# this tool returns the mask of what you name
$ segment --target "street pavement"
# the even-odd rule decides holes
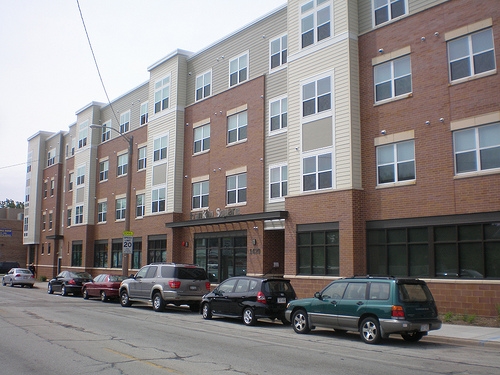
[[[448,324],[443,324],[441,330],[430,331],[429,334],[422,339],[424,341],[464,345],[490,347],[500,348],[500,328],[490,327],[471,326]]]

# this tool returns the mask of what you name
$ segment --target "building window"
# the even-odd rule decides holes
[[[85,122],[79,125],[78,146],[78,148],[82,148],[86,146],[87,145],[88,129],[88,121],[85,121]]]
[[[238,57],[231,60],[229,64],[230,70],[230,86],[234,86],[247,80],[248,78],[248,53]]]
[[[143,217],[145,214],[145,194],[140,194],[136,195],[136,217]]]
[[[377,178],[378,184],[392,183],[411,180],[415,180],[415,165],[414,140],[380,146],[376,149],[377,159]]]
[[[373,7],[374,13],[375,25],[379,25],[393,19],[406,14],[406,0],[373,0]]]
[[[112,242],[111,259],[112,257],[111,264],[111,268],[121,268],[122,266],[122,258],[123,248],[122,239],[113,239]]]
[[[453,135],[455,162],[455,172],[456,174],[500,168],[500,122],[495,124],[455,131]]]
[[[154,141],[154,154],[153,152],[154,159],[153,159],[155,162],[161,160],[166,159],[167,155],[167,136],[164,136],[160,138],[156,138]]]
[[[194,145],[193,147],[194,153],[205,151],[210,149],[210,124],[205,125],[194,128]]]
[[[107,241],[96,241],[94,245],[94,267],[103,268],[107,268],[108,266],[108,245]]]
[[[406,56],[378,65],[374,67],[375,92],[376,102],[392,98],[398,97],[402,95],[411,93],[412,89],[411,68],[410,56]]]
[[[51,165],[55,164],[55,150],[51,150],[48,152],[47,159],[47,166],[51,166]]]
[[[29,229],[29,219],[26,215],[26,217],[24,217],[24,222],[23,231],[25,232],[25,236],[26,236]]]
[[[247,173],[243,173],[237,175],[227,176],[226,180],[227,192],[226,197],[227,195],[227,204],[245,203],[247,200]]]
[[[75,224],[79,224],[83,223],[83,205],[78,205],[80,206],[76,206],[75,213]]]
[[[126,211],[126,198],[118,198],[120,199],[116,199],[116,215],[115,219],[117,220],[121,220],[125,219]]]
[[[121,176],[127,174],[128,168],[128,154],[124,154],[117,157],[117,176]]]
[[[448,53],[450,76],[450,81],[453,81],[468,77],[474,76],[482,73],[495,70],[495,55],[492,29],[490,28],[472,34],[448,41]]]
[[[148,124],[148,102],[144,102],[146,103],[142,103],[140,109],[140,124],[141,126],[146,124],[147,122]]]
[[[270,102],[270,121],[269,119],[270,127],[270,131],[275,131],[287,128],[287,97],[276,100]]]
[[[330,37],[331,33],[331,12],[330,1],[326,0],[313,0],[305,3],[301,6],[301,42],[302,48],[312,45],[326,38]]]
[[[154,96],[155,104],[154,102],[155,113],[157,113],[168,108],[169,107],[170,85],[170,76],[161,79],[155,83],[155,91]]]
[[[147,147],[145,146],[143,147],[138,148],[138,153],[137,168],[138,170],[142,170],[146,168],[147,164]]]
[[[120,114],[120,133],[125,133],[129,131],[130,129],[130,111],[127,111],[127,112]]]
[[[46,213],[43,213],[42,216],[42,231],[45,231],[46,227]]]
[[[49,213],[49,224],[48,229],[51,230],[52,230],[53,226],[53,213]]]
[[[55,190],[55,181],[53,180],[51,180],[50,185],[50,196],[54,196]]]
[[[328,231],[314,231],[297,233],[297,262],[298,266],[297,273],[300,275],[320,275],[339,276],[339,230],[330,230]]]
[[[196,77],[196,101],[203,99],[211,95],[211,78],[212,74],[211,71],[210,71]]]
[[[68,174],[68,190],[71,191],[73,190],[74,177],[74,173],[72,172]]]
[[[325,153],[323,154],[315,155],[303,158],[303,170],[302,174],[303,178],[303,191],[311,191],[331,188],[333,187],[332,164],[332,153]]]
[[[70,227],[71,226],[72,216],[72,209],[68,209],[67,212],[67,227]]]
[[[331,78],[329,77],[322,78],[316,81],[310,82],[302,86],[302,109],[304,117],[325,111],[331,110]]]
[[[274,69],[278,67],[287,63],[287,35],[283,36],[270,41],[270,69]]]
[[[152,192],[152,212],[155,213],[160,212],[164,212],[165,210],[165,198],[166,194],[165,193],[166,189],[164,188],[160,188],[158,189],[153,189]]]
[[[111,131],[111,121],[108,121],[103,124],[101,129],[102,133],[101,134],[101,142],[105,142],[109,140],[110,139]]]
[[[247,115],[247,110],[230,116],[228,118],[228,128],[227,143],[229,144],[247,139],[247,126],[248,122]]]
[[[73,267],[81,267],[82,265],[82,255],[83,245],[81,241],[73,241],[72,244],[71,265]]]
[[[269,195],[271,200],[279,199],[285,197],[287,194],[287,184],[288,174],[286,164],[281,166],[271,167],[269,171],[269,178],[270,182]]]
[[[44,181],[43,184],[44,198],[47,198],[48,196],[48,185],[47,181]]]
[[[76,182],[77,186],[82,185],[85,183],[85,166],[82,166],[77,168],[77,177]]]
[[[160,240],[159,236],[150,236],[148,239],[148,263],[157,263],[166,262],[166,239],[162,238]]]
[[[138,237],[133,239],[133,250],[131,264],[131,268],[133,269],[137,269],[141,268],[142,264],[141,260],[142,254],[142,238]]]
[[[99,163],[99,181],[104,181],[108,180],[109,162],[110,161],[106,160]]]
[[[106,222],[107,208],[107,202],[100,202],[102,203],[98,203],[98,222],[101,223]]]
[[[209,181],[204,181],[200,182],[192,183],[192,209],[198,209],[205,208],[209,207]]]

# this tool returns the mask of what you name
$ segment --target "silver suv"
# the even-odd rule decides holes
[[[173,304],[177,306],[189,304],[191,311],[195,312],[199,311],[200,303],[203,295],[210,291],[210,284],[205,270],[199,266],[186,264],[162,263],[155,263],[142,267],[135,276],[121,282],[119,293],[121,306],[126,307],[131,306],[133,302],[139,301],[146,302],[151,302],[155,311],[164,311],[166,304]]]

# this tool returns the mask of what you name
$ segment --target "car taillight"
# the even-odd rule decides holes
[[[404,310],[402,306],[394,305],[391,310],[392,310],[392,318],[397,319],[404,319],[405,317],[405,315]]]
[[[211,290],[211,286],[210,282],[206,282],[206,290],[209,291]]]
[[[76,284],[75,280],[72,279],[68,281],[68,284],[75,285]]]
[[[257,302],[259,302],[265,304],[267,303],[266,298],[263,292],[261,291],[260,290],[257,294]]]
[[[181,284],[181,282],[177,280],[170,280],[169,283],[170,288],[175,289],[176,289],[180,288]]]

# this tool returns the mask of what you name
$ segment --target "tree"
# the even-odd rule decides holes
[[[24,202],[20,202],[12,200],[13,199],[7,199],[4,201],[0,201],[0,208],[17,208],[24,209]]]

